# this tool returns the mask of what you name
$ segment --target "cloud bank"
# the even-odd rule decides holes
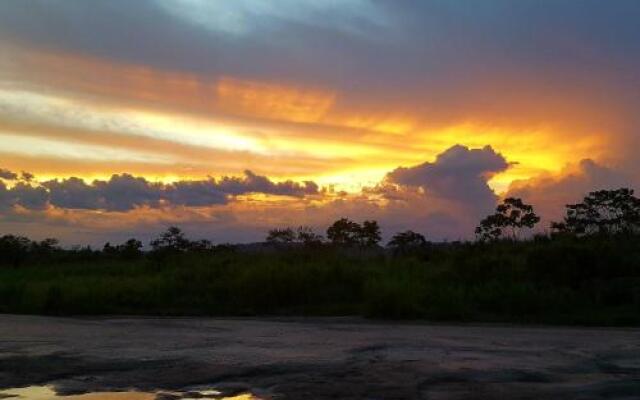
[[[455,145],[439,155],[433,163],[426,162],[417,166],[407,168],[403,167],[398,168],[387,175],[387,181],[398,185],[420,187],[429,195],[467,204],[471,208],[486,210],[494,206],[497,199],[496,195],[486,182],[495,174],[505,171],[510,165],[503,155],[494,151],[490,146],[479,149],[472,149],[459,145]]]
[[[222,232],[232,238],[242,236],[241,241],[260,240],[263,232],[275,226],[306,224],[321,230],[334,220],[345,216],[354,219],[377,219],[388,233],[409,228],[426,233],[428,237],[437,240],[466,237],[480,216],[494,208],[498,198],[486,183],[492,176],[509,168],[510,163],[490,146],[474,150],[456,144],[440,154],[432,161],[409,167],[399,167],[389,172],[381,182],[358,193],[340,193],[320,188],[316,182],[275,181],[247,170],[244,176],[202,180],[182,180],[170,183],[151,182],[142,177],[125,174],[112,175],[111,179],[88,182],[76,177],[39,182],[19,180],[10,186],[0,182],[0,204],[7,220],[16,221],[38,220],[42,223],[60,224],[93,230],[102,230],[113,233],[120,229],[149,231],[161,229],[162,224],[177,223],[216,237]],[[267,195],[259,202],[239,196],[252,194]],[[118,216],[105,221],[108,215]]]
[[[80,210],[128,211],[142,207],[156,208],[173,206],[200,207],[227,204],[233,196],[255,193],[283,196],[300,197],[319,194],[319,186],[312,181],[298,182],[291,181],[275,182],[264,176],[246,170],[243,177],[224,177],[218,180],[211,178],[207,180],[179,181],[167,184],[151,182],[144,178],[126,174],[113,175],[109,180],[95,180],[89,184],[76,176],[60,180],[50,180],[33,185],[26,182],[19,182],[11,188],[0,182],[0,207],[6,209],[17,206],[30,210],[41,210],[50,206],[63,209]],[[17,174],[7,171],[6,176],[17,178]]]
[[[395,232],[410,229],[420,232],[432,240],[470,239],[479,220],[494,209],[500,196],[491,189],[488,182],[492,177],[509,169],[514,163],[492,147],[472,148],[456,145],[439,154],[434,160],[407,167],[398,167],[388,172],[382,181],[357,193],[341,193],[321,188],[314,182],[276,181],[246,170],[243,176],[201,180],[182,180],[169,183],[152,182],[143,177],[126,174],[113,175],[110,179],[88,182],[76,177],[39,182],[6,170],[0,183],[0,219],[2,226],[37,237],[44,227],[60,233],[63,240],[85,240],[95,244],[105,240],[125,239],[122,232],[132,232],[145,239],[169,225],[178,224],[193,234],[221,241],[261,241],[266,231],[274,227],[308,225],[321,232],[334,220],[345,217],[357,220],[374,219],[380,222],[386,239]],[[584,160],[575,165],[570,165],[561,173],[514,182],[502,196],[520,197],[534,206],[543,219],[540,229],[544,231],[550,221],[561,218],[565,204],[578,202],[590,190],[624,187],[638,188],[638,180],[615,168],[607,167],[590,160]],[[251,199],[256,194],[263,196],[260,200]],[[82,231],[87,237],[78,236]]]

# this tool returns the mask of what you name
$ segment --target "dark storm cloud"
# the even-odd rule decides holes
[[[167,188],[165,195],[168,200],[173,204],[179,204],[190,207],[206,206],[213,204],[225,204],[228,200],[228,193],[224,192],[214,180],[206,180],[202,181],[179,181],[172,184]]]
[[[88,2],[80,0],[0,2],[0,37],[20,44],[88,54],[115,60],[148,65],[162,69],[181,70],[210,75],[231,73],[242,75],[269,77],[295,76],[308,79],[308,74],[299,75],[300,67],[307,62],[307,56],[296,55],[296,48],[307,48],[306,40],[313,40],[320,49],[341,44],[334,39],[339,38],[355,46],[369,41],[362,33],[374,34],[376,25],[356,13],[353,18],[345,18],[345,7],[321,8],[304,19],[286,18],[287,9],[319,8],[312,2],[299,2],[301,6],[294,7],[298,2],[289,1],[285,3],[259,2],[264,6],[270,3],[273,9],[282,8],[282,12],[274,15],[251,12],[252,6],[238,7],[239,2],[196,2],[105,0]],[[240,35],[230,31],[209,29],[206,24],[197,23],[188,17],[211,18],[210,28],[222,22],[217,13],[232,17],[234,13],[240,14],[251,29],[247,34]],[[319,24],[309,19],[315,16],[320,21],[338,21],[338,24]],[[206,6],[204,11],[199,11],[192,3],[200,3]],[[309,60],[309,65],[323,59],[315,56],[313,61]],[[340,54],[347,55],[349,49],[341,49]],[[317,65],[316,72],[324,70],[323,65]],[[194,9],[191,13],[180,12],[186,9]],[[366,0],[357,3],[367,4]],[[352,32],[355,25],[357,33]]]
[[[47,208],[48,198],[48,194],[46,189],[42,187],[33,187],[23,182],[20,182],[10,189],[10,192],[15,196],[16,204],[28,209],[35,210],[41,210]]]
[[[13,203],[13,199],[6,186],[4,182],[0,181],[0,211],[6,210],[6,209],[11,207]]]
[[[92,187],[79,178],[73,177],[67,179],[44,182],[44,186],[49,190],[50,196],[50,202],[55,205],[60,205],[61,207],[75,209],[91,209],[98,208],[102,205],[100,196],[97,190]]]
[[[93,188],[99,195],[100,203],[96,204],[96,208],[103,208],[110,211],[126,211],[134,208],[138,206],[158,207],[163,197],[165,189],[161,184],[149,182],[144,177],[135,177],[129,174],[112,175],[109,181],[101,181],[97,180],[92,183]],[[56,206],[65,206],[62,204],[53,204]]]
[[[632,0],[602,1],[503,0],[483,1],[462,0],[346,1],[319,10],[316,1],[253,2],[256,8],[246,1],[219,2],[195,1],[180,3],[162,0],[150,1],[102,0],[98,1],[68,0],[39,1],[26,0],[0,2],[0,34],[9,40],[41,46],[88,53],[112,59],[209,74],[236,74],[265,79],[291,79],[338,87],[354,92],[401,86],[410,91],[456,86],[455,78],[462,78],[462,85],[470,78],[492,74],[494,68],[519,67],[551,74],[570,67],[574,75],[605,65],[627,65],[626,71],[633,71],[640,56],[640,29],[637,18],[640,13],[640,3]],[[241,33],[216,28],[222,21],[216,14],[234,15],[247,30]],[[269,3],[280,13],[269,12]],[[306,18],[295,18],[306,10]]]
[[[217,181],[213,179],[194,181],[180,181],[167,184],[151,182],[144,178],[126,174],[113,175],[109,180],[95,180],[89,184],[81,179],[75,177],[59,180],[50,180],[35,186],[21,182],[10,188],[0,181],[0,208],[6,209],[16,205],[33,210],[45,209],[48,205],[64,209],[104,210],[109,211],[128,211],[138,207],[184,206],[189,207],[208,206],[228,203],[233,196],[255,193],[298,197],[319,194],[318,184],[308,181],[300,183],[291,181],[275,182],[264,176],[258,175],[246,170],[244,178],[225,177]]]
[[[6,210],[16,205],[33,210],[41,210],[46,208],[48,203],[48,192],[42,187],[33,187],[23,182],[18,182],[15,186],[8,188],[4,183],[0,182],[0,210]]]
[[[444,126],[469,120],[526,128],[541,124],[558,124],[574,135],[583,130],[611,131],[611,119],[631,121],[626,126],[640,124],[636,111],[640,104],[640,2],[633,0],[602,1],[508,0],[414,0],[392,1],[356,0],[318,2],[310,0],[268,2],[259,0],[218,1],[192,0],[180,3],[168,0],[59,0],[43,1],[0,1],[0,39],[21,47],[98,56],[110,61],[138,64],[155,69],[191,73],[205,83],[228,74],[243,79],[324,88],[338,93],[335,107],[382,114],[396,112],[419,116],[417,126]],[[624,149],[636,131],[616,130],[612,142]]]
[[[467,204],[472,208],[486,209],[494,205],[497,197],[486,181],[494,174],[506,170],[510,165],[502,155],[496,152],[489,146],[479,149],[470,149],[464,146],[456,145],[438,155],[434,163],[428,162],[412,167],[400,167],[389,173],[386,178],[388,182],[402,186],[422,187],[426,194]]]
[[[246,170],[244,178],[226,177],[220,180],[217,185],[219,189],[226,193],[237,195],[247,193],[247,188],[251,188],[251,191],[262,193],[267,193],[277,195],[295,196],[299,197],[308,194],[314,194],[318,193],[318,186],[315,182],[309,181],[305,181],[301,184],[296,182],[290,181],[275,183],[266,177],[254,174],[253,172]]]

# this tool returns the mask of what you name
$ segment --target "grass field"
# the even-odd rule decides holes
[[[17,266],[0,266],[0,312],[63,315],[127,314],[134,315],[214,315],[219,316],[277,315],[362,315],[373,318],[536,323],[601,325],[636,325],[640,323],[640,239],[636,237],[541,239],[526,242],[467,243],[432,246],[412,254],[396,255],[380,250],[346,250],[328,246],[247,252],[226,249],[203,252],[147,254],[130,259],[100,255],[53,256],[28,260]]]

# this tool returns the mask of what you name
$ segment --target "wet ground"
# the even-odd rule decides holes
[[[47,386],[31,386],[20,388],[13,388],[4,390],[0,390],[0,399],[7,399],[18,400],[22,399],[37,400],[190,400],[194,399],[229,400],[260,400],[260,399],[248,393],[229,397],[224,396],[217,390],[193,388],[189,390],[168,392],[164,391],[146,392],[131,390],[116,392],[95,392],[80,394],[58,394],[53,386],[49,385]]]
[[[49,400],[55,395],[86,395],[70,399],[89,400],[219,398],[237,396],[241,398],[330,399],[640,399],[640,329],[602,329],[373,323],[355,319],[273,319],[137,318],[82,319],[0,315],[0,391],[0,398],[12,396],[42,400]]]

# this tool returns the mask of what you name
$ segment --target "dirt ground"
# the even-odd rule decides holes
[[[0,389],[49,384],[63,395],[102,391],[139,390],[152,392],[202,386],[213,387],[229,395],[249,390],[262,398],[315,399],[640,399],[640,329],[614,329],[377,323],[352,318],[304,319],[120,318],[58,318],[0,315]]]

